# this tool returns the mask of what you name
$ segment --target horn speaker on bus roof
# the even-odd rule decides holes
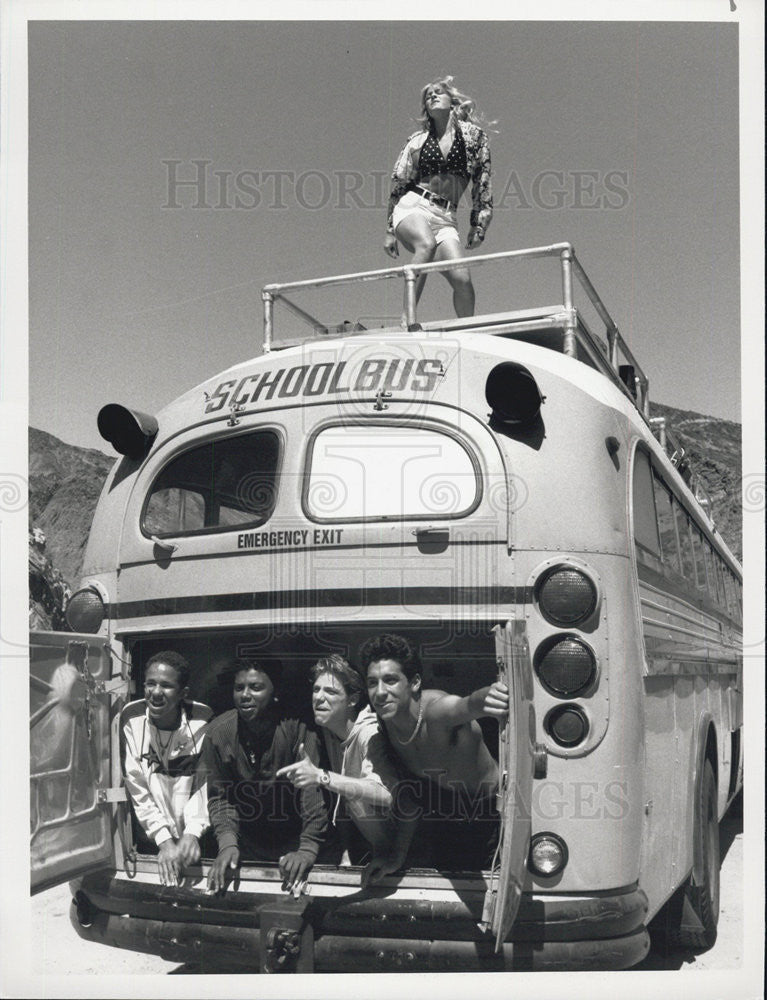
[[[154,417],[125,407],[119,404],[113,403],[104,406],[100,411],[97,418],[98,429],[102,437],[113,445],[117,452],[135,460],[144,458],[148,451],[158,431],[158,423]]]
[[[486,382],[485,393],[487,402],[492,408],[494,417],[506,423],[528,423],[535,419],[545,398],[541,393],[533,376],[523,365],[508,361],[496,365],[491,371]]]

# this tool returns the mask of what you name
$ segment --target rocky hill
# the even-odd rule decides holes
[[[99,451],[68,445],[48,433],[29,428],[29,469],[30,532],[36,528],[45,535],[42,547],[39,540],[33,546],[30,533],[30,581],[32,590],[31,602],[38,605],[39,627],[51,627],[45,623],[59,619],[54,599],[33,601],[35,590],[44,595],[60,590],[62,582],[74,590],[78,585],[90,523],[104,480],[115,459]],[[741,428],[737,423],[653,403],[652,416],[666,416],[669,427],[685,449],[712,500],[717,528],[736,556],[742,558],[741,485]]]
[[[701,478],[711,500],[716,527],[723,539],[738,559],[742,562],[742,511],[741,492],[742,470],[742,441],[740,424],[658,404],[651,404],[652,416],[665,416],[674,436],[684,448],[693,468]]]
[[[58,574],[72,590],[77,586],[94,511],[106,477],[115,460],[93,448],[81,448],[65,443],[52,435],[29,427],[29,517],[30,539],[30,583],[33,593],[37,590],[46,595],[53,588],[52,581]],[[48,601],[39,601],[41,615],[56,616]],[[32,529],[38,529],[37,544],[32,544]]]

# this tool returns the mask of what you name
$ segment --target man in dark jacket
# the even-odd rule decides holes
[[[285,891],[300,892],[324,840],[328,825],[328,804],[319,786],[294,789],[289,781],[277,777],[277,770],[300,759],[302,748],[315,763],[319,758],[317,737],[297,718],[280,718],[275,672],[267,665],[240,659],[235,662],[233,688],[234,709],[214,719],[206,733],[198,770],[199,780],[206,780],[210,819],[218,844],[218,854],[208,877],[208,891],[224,891],[229,873],[239,865],[241,858],[257,861],[278,861]]]

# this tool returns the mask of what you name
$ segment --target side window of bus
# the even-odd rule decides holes
[[[276,432],[265,430],[210,442],[181,454],[169,462],[152,484],[144,509],[142,527],[145,534],[162,536],[220,531],[230,526],[257,526],[264,523],[272,513],[276,498],[276,474],[280,451],[280,442]]]
[[[730,570],[726,568],[725,573],[728,589],[728,606],[733,617],[738,623],[742,622],[742,588],[740,582]]]
[[[717,576],[717,584],[720,604],[723,609],[727,609],[729,602],[725,580],[727,571],[724,565],[715,553],[715,568]]]
[[[734,603],[728,589],[728,581],[730,577],[730,573],[725,564],[720,562],[719,567],[721,579],[721,588],[723,596],[723,606],[728,609],[730,614],[735,618],[735,612]]]
[[[716,590],[717,602],[723,609],[727,607],[727,600],[724,580],[725,572],[721,559],[718,554],[713,548],[709,546],[709,550],[711,554],[711,560]]]
[[[734,581],[728,568],[724,567],[722,571],[724,590],[726,601],[726,607],[728,612],[731,617],[736,618],[736,605],[733,585]]]
[[[634,540],[638,559],[646,564],[653,565],[659,562],[661,553],[654,497],[653,478],[648,455],[642,449],[636,449],[633,470],[633,502]]]
[[[726,567],[718,556],[714,551],[715,568],[720,606],[724,609],[728,608],[728,601],[727,590],[725,580],[727,573]]]
[[[696,579],[689,519],[686,513],[679,505],[675,504],[675,510],[676,514],[678,535],[680,544],[680,552],[682,560],[682,570],[683,574],[689,583],[694,587]]]
[[[697,581],[697,588],[702,591],[707,591],[706,571],[704,559],[704,546],[702,537],[700,531],[695,525],[691,525],[691,531],[693,543],[693,549],[696,569]]]
[[[704,537],[702,541],[703,553],[708,590],[709,595],[715,604],[722,605],[721,596],[719,592],[719,583],[716,572],[716,565],[718,562],[718,556],[712,549],[708,540]]]
[[[665,486],[657,476],[653,476],[654,491],[661,545],[661,552],[664,565],[666,569],[670,569],[677,573],[681,573],[681,565],[672,496]]]
[[[480,494],[479,465],[466,446],[450,435],[424,427],[387,426],[385,434],[378,425],[373,431],[367,426],[327,426],[316,435],[310,449],[304,499],[305,511],[313,520],[376,520],[388,518],[432,517],[451,518],[465,516],[478,505]]]

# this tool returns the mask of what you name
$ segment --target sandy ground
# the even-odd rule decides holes
[[[126,973],[185,974],[185,967],[156,957],[93,944],[79,938],[69,923],[68,911],[71,897],[68,886],[64,885],[41,894],[32,899],[32,929],[38,944],[43,974],[59,975],[64,971],[70,974],[98,974],[107,972],[114,975]],[[636,968],[651,970],[721,970],[736,969],[741,966],[743,942],[743,843],[742,820],[727,816],[721,824],[720,835],[722,853],[720,914],[718,939],[713,949],[703,954],[681,953],[665,956],[652,953]]]

